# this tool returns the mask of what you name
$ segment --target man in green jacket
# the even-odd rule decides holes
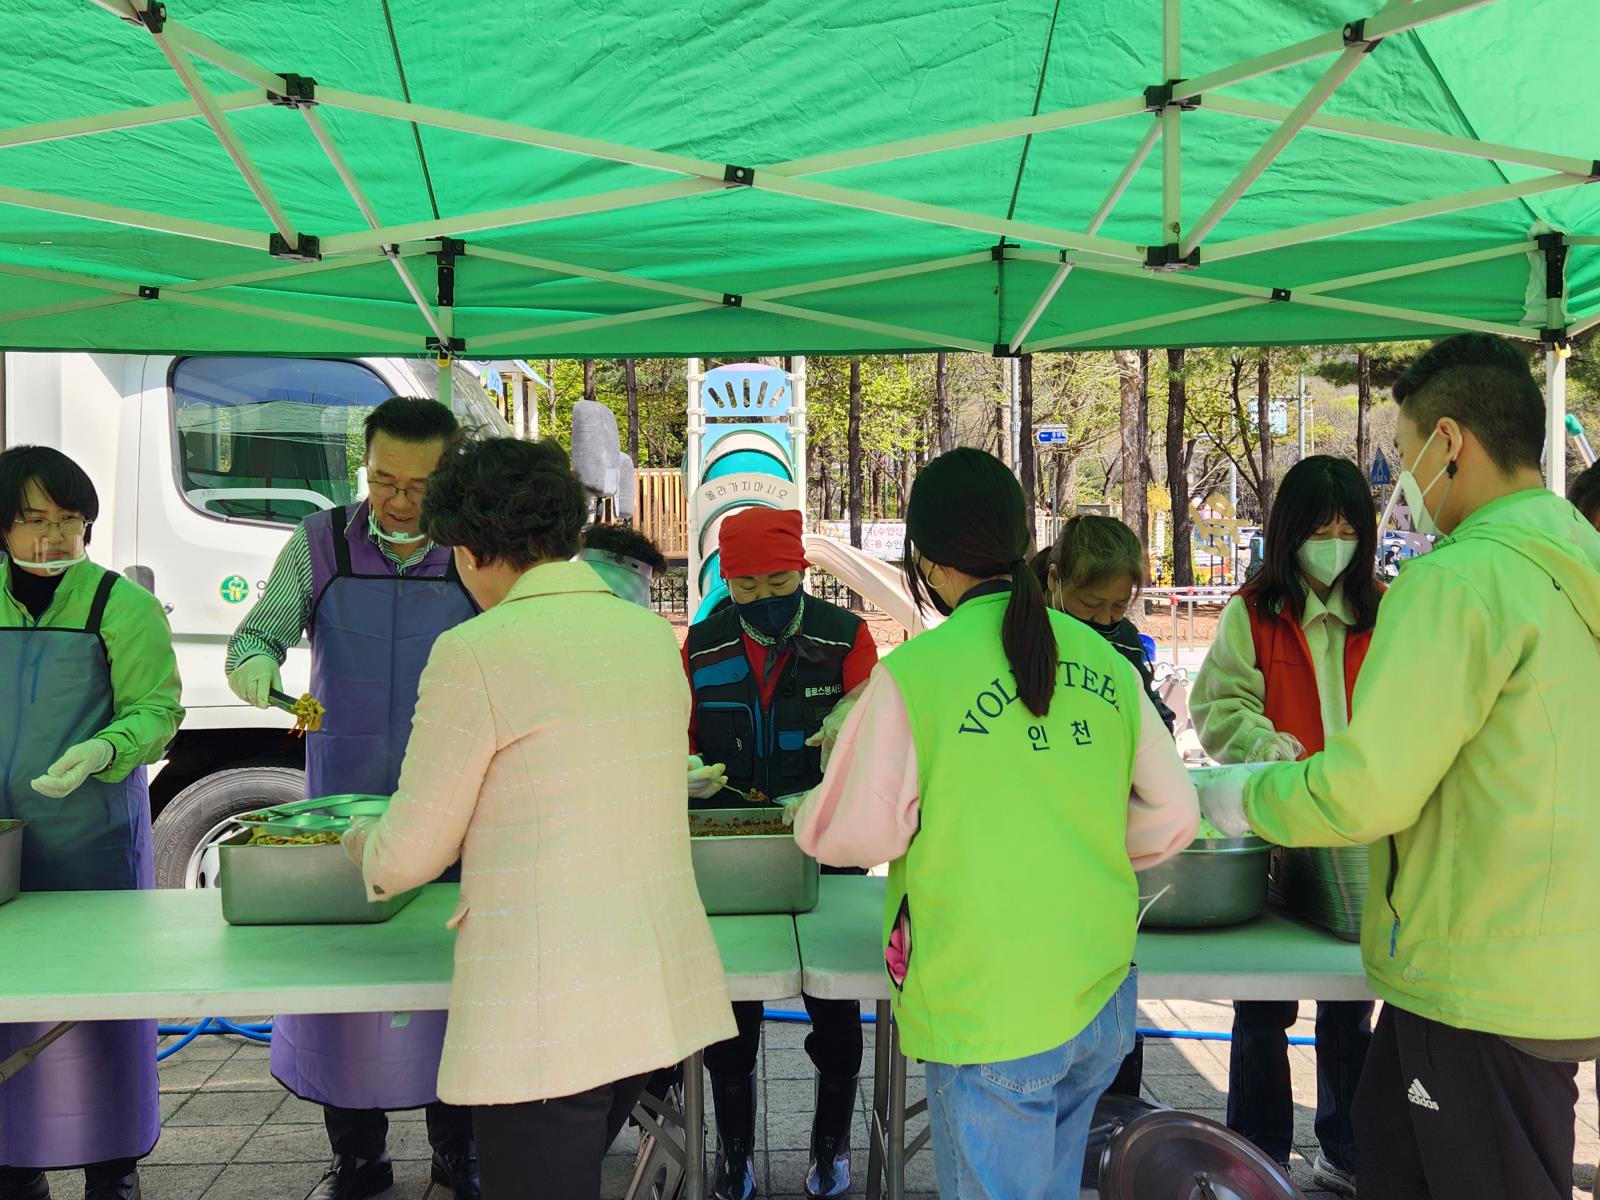
[[[1385,1003],[1355,1104],[1361,1200],[1571,1200],[1577,1063],[1600,1052],[1600,803],[1596,803],[1594,733],[1600,724],[1600,536],[1565,499],[1540,487],[1545,405],[1522,353],[1503,339],[1472,333],[1437,343],[1395,386],[1402,487],[1419,532],[1441,534],[1434,552],[1408,563],[1384,599],[1347,730],[1309,760],[1265,769],[1211,807],[1210,818],[1289,846],[1373,846],[1361,947],[1371,985]]]

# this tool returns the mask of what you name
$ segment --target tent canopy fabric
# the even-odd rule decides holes
[[[1600,322],[1600,29],[1589,0],[823,0],[574,0],[570,3],[389,0],[46,0],[11,22],[0,103],[0,343],[15,348],[324,355],[421,354],[441,341],[466,358],[1050,349],[1367,341],[1482,329],[1538,339]]]

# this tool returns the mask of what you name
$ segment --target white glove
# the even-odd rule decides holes
[[[699,756],[689,756],[687,789],[689,797],[696,800],[703,800],[712,797],[726,785],[727,779],[725,764],[704,765]]]
[[[1197,791],[1202,816],[1226,837],[1242,837],[1251,832],[1244,805],[1246,785],[1254,771],[1244,766],[1206,770],[1197,781]]]
[[[110,765],[114,755],[113,746],[101,737],[92,739],[72,746],[51,765],[46,774],[31,781],[34,790],[47,797],[58,799],[66,797],[78,789],[90,776],[104,771]]]
[[[1262,763],[1297,762],[1307,754],[1304,747],[1292,734],[1278,732],[1264,735],[1256,741],[1246,758],[1246,762],[1251,764]]]
[[[228,676],[229,687],[239,699],[259,709],[266,709],[269,705],[269,690],[283,691],[279,665],[268,655],[253,655],[240,663]]]
[[[787,795],[779,798],[777,802],[782,808],[782,822],[785,826],[792,827],[795,823],[799,811],[810,796],[811,792],[802,792]]]
[[[377,825],[379,818],[370,816],[354,818],[341,838],[341,843],[348,857],[359,869],[363,864],[365,843],[372,829]]]
[[[862,685],[836,703],[833,708],[824,719],[818,732],[806,741],[807,746],[822,748],[821,767],[826,770],[841,729],[859,699],[864,686]]]

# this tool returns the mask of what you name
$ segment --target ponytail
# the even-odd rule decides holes
[[[1020,699],[1035,717],[1047,716],[1055,689],[1059,666],[1058,649],[1041,584],[1027,560],[1031,542],[1023,491],[1012,471],[991,454],[971,448],[959,448],[937,457],[916,475],[907,506],[904,569],[913,598],[921,604],[925,587],[916,563],[918,555],[981,580],[1010,576],[1011,591],[1002,625],[1002,641]]]
[[[1015,679],[1019,698],[1035,717],[1047,716],[1056,686],[1058,667],[1058,648],[1042,589],[1035,574],[1025,559],[1017,559],[1012,568],[1012,588],[1002,627],[1003,645]]]

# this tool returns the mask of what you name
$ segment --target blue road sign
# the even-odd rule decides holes
[[[1369,475],[1372,485],[1381,487],[1392,485],[1394,480],[1390,465],[1382,453],[1378,452],[1375,456]]]
[[[1056,425],[1040,426],[1036,431],[1036,440],[1038,444],[1044,446],[1066,444],[1069,440],[1069,434],[1066,426]]]

